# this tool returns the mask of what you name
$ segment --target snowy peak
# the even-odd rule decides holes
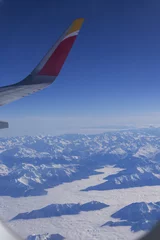
[[[154,202],[156,203],[149,202],[151,203],[139,202],[136,203],[133,203],[123,208],[112,215],[111,217],[122,220],[114,222],[110,221],[104,224],[103,226],[112,226],[110,227],[117,226],[131,226],[131,230],[134,232],[136,232],[142,230],[144,231],[149,230],[153,227],[158,220],[160,220],[160,202]]]
[[[64,215],[73,215],[78,214],[82,211],[94,211],[99,210],[104,208],[109,207],[109,205],[95,201],[93,201],[81,205],[79,204],[72,203],[66,204],[52,204],[40,209],[31,211],[32,212],[21,213],[14,217],[12,220],[26,219],[30,219],[45,218],[56,217]]]
[[[61,240],[65,239],[62,235],[58,234],[51,234],[45,233],[47,234],[37,235],[32,235],[28,236],[26,240]]]

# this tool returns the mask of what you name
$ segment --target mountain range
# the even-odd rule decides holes
[[[87,178],[92,175],[98,174],[97,169],[107,165],[112,165],[124,169],[119,173],[107,177],[105,182],[96,186],[91,186],[86,189],[81,189],[86,191],[93,190],[106,190],[151,185],[160,185],[160,177],[159,173],[160,167],[160,130],[155,131],[152,127],[151,129],[127,130],[94,135],[74,134],[64,135],[56,137],[52,136],[36,136],[34,137],[28,136],[8,138],[1,138],[0,153],[0,196],[22,197],[43,195],[47,194],[47,189],[63,183]]]
[[[62,184],[89,178],[94,175],[103,174],[103,172],[97,170],[109,165],[120,170],[103,177],[103,181],[93,184],[90,180],[90,184],[85,187],[81,187],[79,191],[88,193],[92,197],[91,191],[99,192],[112,190],[133,189],[137,187],[154,186],[160,186],[160,128],[151,128],[123,130],[92,135],[78,134],[69,134],[58,136],[43,135],[35,136],[28,136],[5,138],[0,138],[0,196],[8,196],[12,198],[26,198],[32,196],[37,196],[48,195],[48,188],[54,188]],[[117,221],[103,221],[99,227],[114,226],[114,227],[123,226],[131,226],[131,231],[136,232],[142,230],[146,231],[150,229],[156,221],[160,219],[159,210],[160,202],[134,202],[111,214],[109,218],[118,219]],[[105,208],[110,209],[111,204],[107,204],[102,201],[94,201],[93,197],[93,201],[89,200],[82,204],[76,202],[54,203],[38,209],[33,208],[30,212],[23,211],[16,213],[10,222],[17,222],[14,220],[21,220],[42,219],[58,217],[66,215],[77,215],[83,212],[94,211],[100,212]],[[62,235],[52,234],[47,233],[40,235],[30,235],[27,240],[42,240],[63,239]]]
[[[73,215],[78,214],[82,211],[91,211],[100,210],[106,207],[109,207],[109,205],[95,201],[93,201],[80,205],[82,204],[76,204],[72,203],[66,204],[52,204],[40,209],[34,210],[30,212],[21,213],[14,217],[12,220],[27,219],[46,218],[63,216],[64,215]]]
[[[151,203],[141,202],[136,202],[138,203],[133,203],[121,209],[112,215],[110,216],[113,218],[115,218],[121,220],[116,222],[110,221],[109,221],[102,226],[112,226],[110,227],[117,226],[131,226],[131,231],[136,232],[142,230],[144,231],[149,230],[153,227],[158,220],[160,220],[160,202],[154,202],[156,203],[149,202]]]

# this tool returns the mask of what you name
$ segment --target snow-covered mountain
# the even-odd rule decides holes
[[[0,195],[13,196],[11,197],[47,195],[46,189],[63,183],[86,178],[97,173],[95,170],[106,165],[114,165],[118,167],[126,169],[118,174],[107,177],[106,182],[96,186],[90,187],[85,190],[102,190],[133,187],[137,186],[154,185],[160,185],[160,177],[159,173],[160,165],[160,139],[159,128],[156,132],[153,128],[149,129],[129,130],[94,135],[72,134],[55,137],[51,136],[37,136],[33,137],[27,136],[11,138],[0,138]]]
[[[158,163],[154,160],[149,159],[144,162],[143,160],[141,163],[141,159],[127,158],[129,159],[124,159],[124,163],[122,163],[126,169],[116,174],[107,177],[105,182],[98,185],[89,187],[86,189],[84,189],[84,191],[97,190],[107,190],[116,189],[131,188],[135,187],[152,186],[160,185],[160,163]],[[126,161],[130,161],[130,166],[127,162],[125,167],[125,164]],[[120,168],[121,163],[117,164]]]
[[[29,240],[51,240],[56,235],[51,233],[57,233],[69,240],[74,240],[78,235],[78,239],[96,239],[103,240],[110,234],[110,239],[128,239],[131,235],[130,227],[135,232],[142,230],[148,230],[157,219],[155,216],[159,213],[159,207],[153,209],[154,218],[150,218],[151,206],[152,203],[148,204],[144,201],[152,202],[156,202],[155,207],[159,199],[160,175],[160,129],[148,128],[150,129],[144,129],[124,130],[93,135],[73,134],[69,134],[56,137],[52,136],[38,136],[32,137],[28,136],[9,138],[0,138],[0,209],[9,225],[18,230],[17,232],[24,238],[29,237]],[[135,208],[139,213],[137,222],[127,217],[124,212],[134,212]],[[146,203],[149,207],[150,213],[146,210],[140,211]],[[122,234],[117,226],[123,226],[125,234]],[[117,217],[122,220],[114,222],[112,218]],[[128,236],[124,226],[128,226]],[[147,212],[144,219],[143,211]],[[114,225],[114,231],[109,227]],[[116,230],[115,238],[113,236]],[[119,215],[116,214],[118,210]]]
[[[61,240],[65,239],[62,235],[58,234],[50,234],[46,233],[48,234],[36,235],[32,235],[28,236],[26,240]]]
[[[115,221],[117,222],[110,221],[104,224],[103,226],[112,226],[110,227],[117,226],[131,226],[131,230],[135,232],[142,230],[147,231],[145,230],[150,230],[160,218],[160,202],[151,203],[142,202],[138,202],[140,203],[134,203],[127,206],[118,211],[111,216],[120,220],[122,221]]]
[[[47,218],[54,217],[58,217],[64,215],[73,215],[78,214],[82,211],[91,211],[100,210],[104,208],[109,207],[109,205],[95,201],[93,201],[80,205],[82,204],[76,204],[72,203],[66,204],[52,204],[40,209],[34,210],[31,212],[21,213],[14,217],[12,220],[27,219]]]

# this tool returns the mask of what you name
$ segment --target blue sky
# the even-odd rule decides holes
[[[80,33],[66,62],[60,74],[52,86],[31,96],[2,107],[1,108],[1,120],[8,120],[11,126],[10,130],[4,130],[3,133],[12,134],[22,134],[26,133],[31,134],[37,126],[37,132],[42,129],[46,133],[57,133],[56,129],[61,129],[71,130],[71,126],[75,126],[75,132],[79,127],[107,125],[111,123],[122,124],[146,124],[159,123],[160,101],[160,33],[159,29],[160,19],[160,2],[157,0],[147,1],[137,0],[133,1],[123,0],[80,0],[82,1],[72,0],[67,1],[61,0],[47,0],[43,1],[31,0],[26,1],[16,0],[4,0],[0,7],[0,27],[1,31],[0,46],[0,86],[13,83],[22,79],[31,71],[61,34],[75,18],[84,17],[85,21]],[[18,126],[16,131],[14,127],[15,121]]]

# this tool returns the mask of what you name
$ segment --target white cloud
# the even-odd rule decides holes
[[[65,133],[96,133],[103,132],[107,130],[107,126],[112,125],[124,126],[125,125],[130,125],[138,127],[148,126],[151,125],[160,126],[160,112],[155,113],[151,113],[138,115],[131,115],[113,116],[97,117],[99,116],[83,117],[74,116],[68,117],[29,117],[11,118],[3,116],[3,120],[9,122],[9,129],[0,130],[1,131],[0,136],[10,136],[27,135],[46,134],[57,135]]]

